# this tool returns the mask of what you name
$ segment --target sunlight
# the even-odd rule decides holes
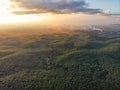
[[[18,15],[8,14],[10,15],[0,16],[0,24],[12,24],[17,23],[15,24],[19,23],[23,23],[30,22],[38,21],[39,20],[40,21],[48,19],[48,16],[44,15],[42,15],[42,14],[38,16],[34,15]]]
[[[0,0],[0,15],[3,15],[11,13],[10,8],[10,4],[11,6],[10,0]]]
[[[44,14],[36,15],[30,14],[32,15],[16,15],[12,13],[13,11],[22,10],[21,8],[17,8],[16,4],[11,2],[10,0],[0,0],[0,24],[10,24],[19,23],[32,22],[37,20],[41,20],[39,21],[43,20],[48,19],[48,16]]]

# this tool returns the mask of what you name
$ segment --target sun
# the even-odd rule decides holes
[[[29,15],[25,14],[27,15],[17,15],[13,14],[13,11],[18,10],[22,10],[22,9],[17,7],[15,8],[16,7],[13,8],[12,6],[17,6],[17,4],[12,2],[9,0],[0,0],[0,24],[7,24],[22,23],[31,22],[38,21],[39,19],[39,21],[43,20],[48,19],[48,16],[44,14],[36,15],[32,14],[32,15],[27,14]]]
[[[41,22],[47,20],[49,17],[45,15],[42,15],[42,14],[38,16],[34,15],[17,15],[9,14],[5,16],[1,16],[0,20],[0,24],[15,24],[28,23],[32,23],[33,21],[33,23],[37,21]]]
[[[3,15],[11,13],[10,8],[11,3],[10,0],[0,0],[0,15]]]

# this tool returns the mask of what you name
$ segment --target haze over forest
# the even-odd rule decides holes
[[[0,0],[0,90],[120,90],[120,0]]]

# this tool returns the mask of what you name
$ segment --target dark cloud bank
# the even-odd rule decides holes
[[[77,13],[81,13],[94,14],[103,13],[101,9],[96,9],[90,8],[88,7],[88,3],[83,0],[10,0],[17,3],[18,5],[19,6],[26,9],[26,11],[16,11],[12,13],[17,14],[33,14],[48,13],[62,14]]]

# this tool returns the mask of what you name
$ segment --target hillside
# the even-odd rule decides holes
[[[90,27],[85,28],[87,29],[82,30],[77,28],[72,30],[73,29],[63,28],[59,29],[57,28],[53,29],[23,30],[16,30],[0,31],[0,90],[120,90],[120,25],[114,25],[110,26],[93,26],[96,28]]]

